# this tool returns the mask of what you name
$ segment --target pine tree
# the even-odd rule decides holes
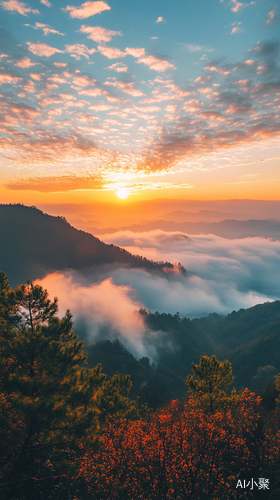
[[[226,396],[226,393],[233,380],[231,363],[229,361],[219,362],[214,354],[212,357],[205,356],[201,356],[200,363],[199,365],[192,364],[193,368],[192,369],[194,375],[189,375],[185,381],[189,388],[189,392],[194,401],[202,408],[213,413],[215,409],[219,409],[224,405],[238,400],[239,398],[233,389],[231,396]]]
[[[49,300],[47,291],[31,282],[20,286],[13,292],[8,285],[7,280],[2,273],[0,283],[1,300],[0,319],[2,365],[1,369],[4,373],[1,401],[2,405],[1,422],[5,437],[2,449],[2,460],[5,478],[11,484],[26,480],[31,475],[36,476],[35,465],[36,451],[45,448],[52,448],[74,442],[87,434],[93,442],[98,434],[99,428],[98,415],[99,411],[96,402],[98,392],[105,378],[100,365],[92,369],[80,368],[86,358],[83,349],[83,343],[77,340],[77,336],[72,330],[73,323],[69,310],[61,320],[56,315],[58,308],[57,299]]]

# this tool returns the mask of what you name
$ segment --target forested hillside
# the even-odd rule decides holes
[[[62,217],[56,217],[46,214],[34,207],[29,207],[22,205],[0,205],[0,230],[1,234],[0,245],[0,268],[8,275],[11,284],[15,285],[30,279],[34,280],[42,278],[47,274],[54,271],[75,270],[86,272],[101,265],[115,265],[146,269],[150,272],[164,272],[163,268],[173,269],[173,265],[169,263],[157,263],[138,256],[133,255],[123,249],[112,245],[108,245],[88,233],[75,229]],[[186,272],[181,265],[181,273]]]
[[[83,344],[74,332],[70,311],[61,319],[57,316],[58,300],[50,301],[47,290],[30,282],[13,289],[9,286],[7,278],[1,271],[0,280],[0,490],[2,500],[35,500],[39,499],[72,500],[136,500],[177,500],[228,499],[244,498],[278,500],[280,492],[279,462],[280,458],[280,373],[276,377],[273,406],[246,388],[238,393],[232,388],[234,376],[229,360],[219,361],[216,356],[200,356],[200,361],[192,365],[192,374],[183,377],[185,395],[181,401],[173,399],[156,411],[130,398],[131,381],[129,375],[114,374],[121,360],[124,371],[138,370],[138,377],[147,377],[153,368],[146,357],[136,361],[118,341],[98,344],[90,350],[88,361],[98,357],[111,372],[107,379],[100,364],[93,367],[87,365]],[[149,324],[168,326],[178,341],[181,329],[193,339],[198,332],[196,325],[174,315],[153,315],[143,312]],[[182,373],[185,356],[180,359]],[[169,373],[166,367],[165,375],[167,380]]]
[[[138,397],[142,403],[147,402],[155,409],[172,398],[184,399],[185,393],[184,377],[191,372],[192,363],[198,363],[201,355],[210,356],[214,354],[221,358],[226,358],[232,363],[234,374],[234,380],[233,384],[238,391],[247,387],[251,390],[262,391],[274,380],[274,375],[280,372],[280,301],[276,301],[259,305],[223,316],[212,314],[207,317],[193,320],[186,318],[180,318],[179,314],[151,313],[142,309],[141,313],[148,328],[159,335],[146,339],[147,347],[150,341],[156,349],[157,357],[150,363],[148,358],[136,359],[119,340],[106,340],[86,345],[88,356],[88,363],[92,366],[101,362],[105,372],[111,375],[117,372],[130,374],[133,382],[132,394],[134,398]]]
[[[221,357],[226,356],[232,363],[235,374],[235,383],[238,388],[247,386],[254,390],[261,389],[280,371],[280,301],[276,301],[260,304],[248,309],[242,309],[239,311],[234,311],[226,317],[212,314],[205,318],[193,320],[196,326],[200,327],[213,343],[214,352]]]

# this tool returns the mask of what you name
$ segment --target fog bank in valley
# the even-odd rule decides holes
[[[105,242],[122,246],[131,252],[158,261],[182,262],[188,272],[186,276],[179,275],[175,276],[151,274],[144,270],[117,267],[100,267],[97,274],[93,270],[85,277],[77,272],[55,273],[38,282],[48,290],[51,297],[58,295],[61,315],[69,307],[78,326],[82,322],[90,341],[105,338],[120,338],[130,350],[139,356],[154,356],[152,345],[145,340],[155,333],[148,332],[139,311],[140,308],[174,314],[178,311],[180,315],[192,318],[215,312],[222,314],[280,298],[280,242],[257,237],[237,240],[228,240],[212,235],[201,235],[189,237],[182,233],[168,233],[158,230],[139,234],[129,232],[118,233],[102,236]]]

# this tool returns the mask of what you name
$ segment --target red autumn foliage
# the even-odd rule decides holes
[[[112,420],[107,422],[107,427],[100,441],[100,448],[95,452],[90,448],[84,449],[80,470],[80,478],[86,482],[89,498],[108,500],[162,500],[218,499],[258,498],[255,492],[249,490],[239,491],[236,487],[238,479],[246,479],[264,477],[270,477],[270,473],[279,457],[280,432],[273,436],[266,435],[262,429],[260,416],[257,410],[261,400],[245,389],[239,403],[233,407],[227,407],[210,415],[194,406],[191,401],[184,403],[173,401],[162,411],[155,414],[148,421],[140,420],[133,422]]]

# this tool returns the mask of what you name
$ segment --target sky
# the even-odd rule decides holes
[[[279,45],[280,3],[266,0],[245,1],[231,0],[158,0],[135,2],[119,0],[76,2],[40,0],[1,0],[0,5],[0,85],[1,112],[0,117],[0,195],[2,203],[19,202],[28,204],[102,201],[151,199],[157,197],[191,199],[279,199],[280,185],[279,161],[280,157],[280,97]]]

